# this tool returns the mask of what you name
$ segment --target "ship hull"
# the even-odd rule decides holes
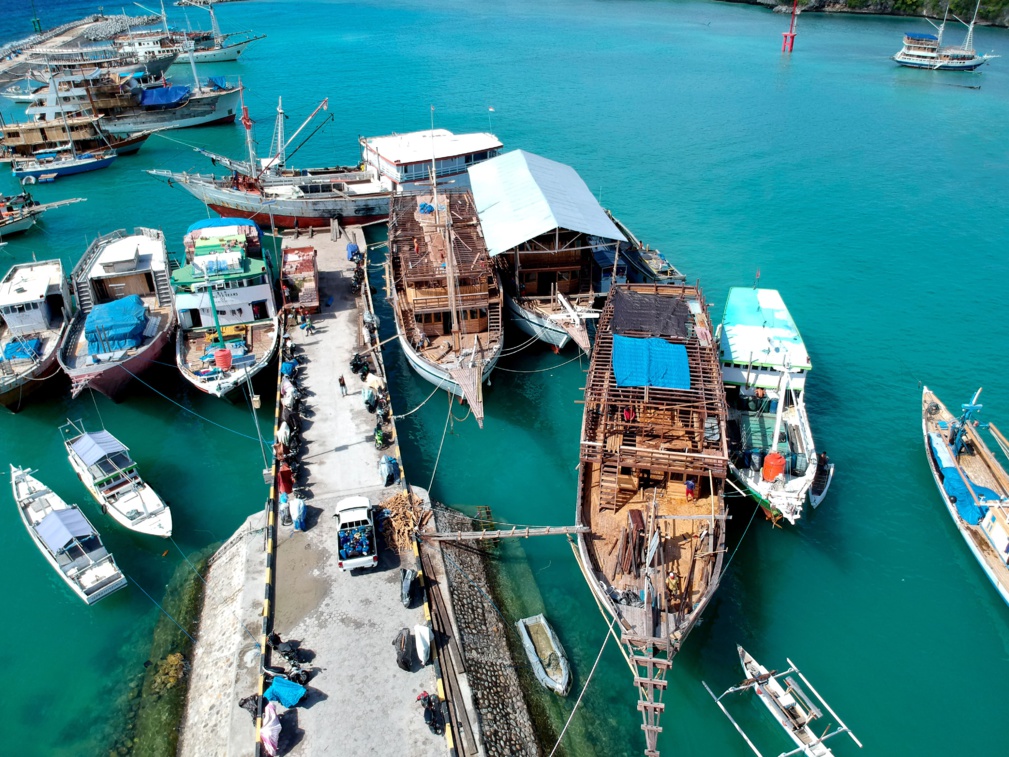
[[[112,364],[106,364],[94,369],[80,369],[69,373],[73,386],[72,393],[75,397],[87,386],[104,395],[114,402],[118,402],[127,386],[135,376],[139,376],[151,366],[163,353],[173,333],[175,324],[173,319],[148,345],[125,361]]]
[[[10,411],[16,413],[20,411],[24,406],[28,397],[42,387],[46,385],[45,380],[54,376],[59,370],[59,365],[57,359],[57,349],[53,349],[47,357],[41,361],[34,371],[22,375],[16,378],[11,386],[4,388],[0,393],[0,403]]]
[[[177,109],[153,110],[133,115],[110,119],[104,124],[108,132],[117,136],[126,136],[132,133],[157,128],[185,128],[234,123],[238,112],[239,90],[222,93],[218,96],[203,97],[191,100]]]

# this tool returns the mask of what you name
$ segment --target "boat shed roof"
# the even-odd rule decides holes
[[[107,431],[103,431],[85,433],[72,442],[71,446],[73,450],[86,466],[90,467],[103,458],[118,452],[125,452],[129,449]]]
[[[733,287],[729,291],[723,314],[720,344],[720,358],[723,363],[730,362],[734,364],[776,368],[788,366],[791,371],[810,370],[812,366],[801,336],[778,290],[743,287]]]
[[[37,527],[37,532],[39,536],[52,552],[57,553],[66,547],[73,539],[88,537],[94,533],[94,529],[80,511],[74,507],[68,509],[54,510],[44,517]]]
[[[515,150],[470,167],[468,171],[473,194],[489,254],[498,255],[536,237],[559,228],[619,241],[627,241],[573,167],[521,150]]]

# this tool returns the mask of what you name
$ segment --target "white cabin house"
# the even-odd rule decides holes
[[[468,168],[498,155],[503,145],[495,135],[487,133],[454,134],[444,128],[383,136],[361,138],[362,160],[377,176],[383,188],[388,191],[399,192],[430,188],[432,160],[440,183],[444,180],[454,188],[465,188],[469,186]]]

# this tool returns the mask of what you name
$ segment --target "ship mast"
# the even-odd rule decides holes
[[[442,231],[446,246],[445,270],[446,274],[446,286],[452,323],[452,346],[458,355],[461,349],[461,340],[458,313],[458,298],[454,251],[451,228],[451,214],[450,203],[446,200],[446,215],[444,227],[441,226],[437,185],[437,175],[434,130],[434,106],[431,105],[431,173],[432,195],[435,218],[435,229],[437,233]]]

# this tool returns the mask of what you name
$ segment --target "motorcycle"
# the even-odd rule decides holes
[[[421,703],[423,707],[423,714],[425,723],[431,732],[436,735],[441,735],[444,731],[444,723],[441,712],[440,702],[437,695],[422,691],[416,700]]]
[[[380,424],[375,426],[374,433],[375,447],[379,450],[385,449],[389,441],[386,437],[386,435]]]

